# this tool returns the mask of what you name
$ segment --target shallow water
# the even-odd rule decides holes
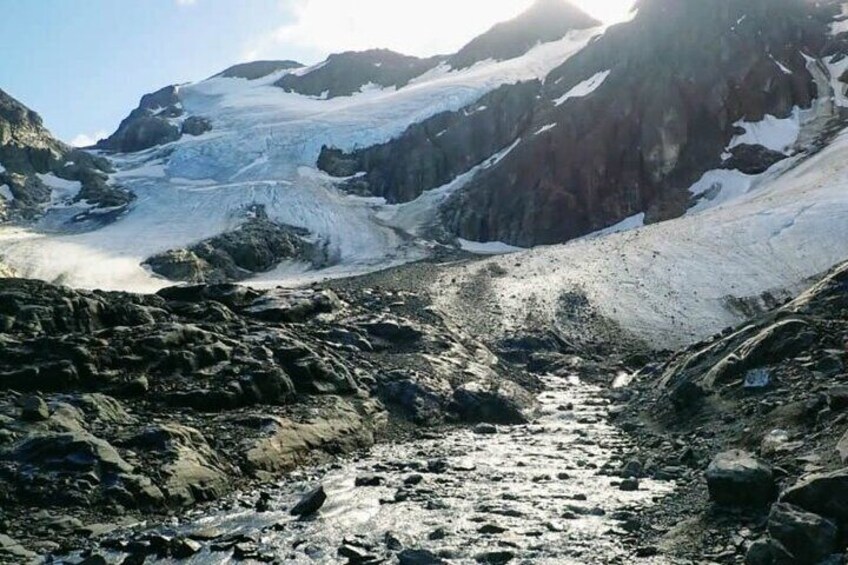
[[[627,438],[605,420],[606,406],[598,388],[570,379],[547,377],[541,398],[541,416],[531,425],[499,429],[497,434],[483,435],[462,429],[441,437],[398,445],[380,445],[360,459],[300,473],[272,491],[271,508],[281,510],[261,513],[245,508],[192,517],[191,521],[162,533],[186,534],[210,527],[226,533],[221,539],[240,533],[252,537],[262,554],[284,562],[318,564],[347,562],[337,551],[347,541],[357,546],[358,550],[389,562],[398,562],[385,543],[389,535],[407,548],[430,550],[452,563],[472,563],[488,552],[510,552],[515,556],[510,563],[569,564],[621,563],[634,560],[622,545],[621,511],[630,511],[636,516],[657,497],[671,491],[671,484],[643,480],[637,492],[622,492],[616,485],[621,479],[601,474],[600,469],[629,449]],[[286,512],[306,489],[322,483],[329,498],[317,517],[304,521],[294,519]],[[208,546],[186,563],[228,563],[234,561],[232,550],[214,552]],[[385,482],[379,487],[354,486],[355,478],[370,474],[380,475]],[[404,481],[415,473],[424,477],[418,485],[405,488]],[[661,558],[650,558],[639,563],[665,563]],[[398,490],[409,497],[396,502]]]

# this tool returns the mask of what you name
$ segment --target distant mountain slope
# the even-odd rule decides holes
[[[100,144],[114,170],[104,182],[110,187],[125,186],[139,196],[127,214],[97,231],[79,234],[65,206],[44,202],[39,228],[54,230],[49,237],[33,239],[29,230],[0,232],[0,256],[24,276],[63,280],[75,285],[152,291],[168,283],[143,266],[165,262],[164,276],[206,266],[194,256],[212,242],[239,245],[257,209],[265,210],[270,232],[297,234],[299,252],[284,251],[247,269],[222,268],[214,277],[250,277],[252,284],[275,284],[362,272],[439,254],[440,245],[484,253],[593,237],[683,216],[682,230],[711,209],[731,207],[782,180],[787,168],[832,145],[845,122],[848,36],[840,3],[799,0],[710,0],[692,4],[674,0],[642,0],[632,20],[610,27],[570,28],[553,41],[525,14],[501,29],[521,29],[532,46],[526,53],[500,61],[490,52],[469,67],[455,68],[445,58],[417,59],[382,50],[336,55],[310,68],[283,61],[240,65],[201,82],[166,88],[145,97],[113,135]],[[536,4],[529,13],[564,12],[577,27],[589,23],[560,0]],[[771,229],[788,235],[781,250],[791,254],[795,242],[812,234],[765,223]],[[767,213],[767,200],[756,200],[748,219]],[[800,262],[798,277],[824,262]],[[243,238],[259,250],[262,237]],[[734,237],[752,246],[737,230]]]
[[[225,78],[241,78],[249,80],[256,80],[280,71],[301,68],[305,66],[295,61],[287,60],[280,61],[274,60],[267,60],[263,61],[256,61],[239,64],[229,67],[218,75]]]
[[[332,98],[352,95],[371,85],[385,88],[392,87],[401,88],[417,77],[438,65],[444,58],[438,57],[422,59],[405,55],[384,49],[375,49],[361,52],[349,52],[332,55],[323,63],[299,72],[293,72],[285,75],[275,84],[287,91],[309,96]]]
[[[569,2],[562,0],[538,0],[525,12],[512,20],[495,25],[492,29],[474,39],[459,51],[448,59],[448,64],[454,69],[463,69],[485,60],[505,60],[521,56],[538,44],[558,40],[565,36],[570,31],[598,27],[600,23]]]

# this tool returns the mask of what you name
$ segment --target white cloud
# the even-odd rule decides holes
[[[195,4],[197,0],[175,0],[177,5],[182,6],[186,6],[193,5]]]
[[[77,135],[70,141],[70,145],[77,147],[86,147],[91,146],[101,139],[108,137],[108,132],[101,130],[90,135],[82,133]]]
[[[324,54],[349,50],[360,50],[382,47],[413,55],[424,56],[454,52],[472,38],[499,22],[513,17],[531,5],[534,0],[488,0],[484,3],[450,0],[418,0],[410,1],[388,0],[292,0],[293,23],[280,27],[272,35],[255,40],[245,50],[245,58],[253,58],[265,55],[285,56],[285,48],[309,49]],[[596,17],[609,21],[624,19],[634,0],[580,0],[575,2]]]

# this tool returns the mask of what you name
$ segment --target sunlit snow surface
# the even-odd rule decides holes
[[[214,130],[197,138],[186,137],[168,146],[117,159],[120,170],[113,178],[139,195],[133,209],[117,222],[92,233],[58,236],[8,228],[0,229],[0,255],[24,276],[61,281],[73,286],[142,291],[152,291],[168,284],[139,266],[150,255],[190,244],[237,227],[249,205],[264,205],[271,219],[310,230],[316,239],[327,243],[337,266],[326,272],[305,272],[304,265],[286,265],[261,278],[268,284],[343,275],[422,258],[428,254],[428,245],[412,236],[430,211],[414,205],[384,210],[367,199],[350,198],[336,190],[331,179],[314,168],[323,144],[348,150],[384,142],[402,133],[407,127],[440,112],[461,109],[500,85],[544,77],[603,30],[599,28],[574,32],[560,41],[540,45],[523,57],[503,62],[483,62],[461,72],[438,66],[402,89],[370,89],[356,96],[324,100],[287,93],[273,85],[282,72],[257,81],[228,78],[215,78],[179,89],[182,102],[188,113],[212,118]]]

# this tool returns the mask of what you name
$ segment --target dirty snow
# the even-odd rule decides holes
[[[14,200],[14,196],[11,191],[8,185],[4,184],[0,186],[0,196],[7,201],[11,201]]]
[[[537,322],[546,318],[555,323],[568,323],[556,317],[558,297],[564,292],[583,292],[600,313],[657,347],[677,348],[709,336],[744,319],[743,315],[728,306],[727,297],[753,297],[769,290],[799,291],[809,278],[848,258],[848,221],[848,138],[844,132],[833,144],[809,160],[799,163],[779,176],[763,179],[762,185],[728,203],[682,218],[600,238],[578,240],[565,245],[539,248],[500,259],[453,268],[446,273],[438,303],[449,312],[455,311],[461,282],[472,280],[495,262],[508,274],[490,279],[494,294],[491,316],[504,332],[523,327],[531,309],[538,312]]]

